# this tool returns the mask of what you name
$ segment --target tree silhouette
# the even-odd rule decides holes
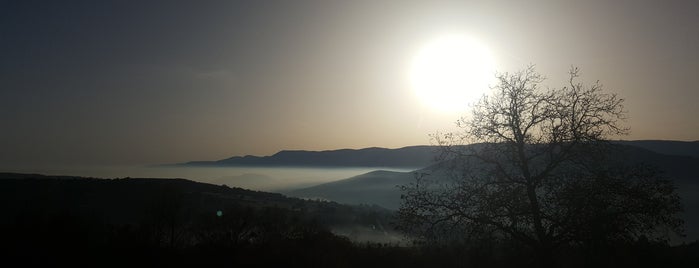
[[[442,149],[444,160],[433,172],[452,178],[440,179],[445,176],[418,174],[415,182],[402,187],[402,204],[398,213],[400,228],[415,237],[434,241],[445,237],[466,236],[471,239],[488,237],[515,240],[534,250],[538,265],[551,265],[555,249],[565,245],[590,247],[614,241],[632,241],[643,235],[650,237],[660,237],[662,227],[679,233],[682,222],[674,216],[682,209],[672,184],[652,169],[623,164],[623,153],[606,141],[609,137],[627,134],[628,129],[622,126],[626,114],[622,99],[614,94],[605,93],[599,81],[589,87],[578,82],[579,68],[571,68],[569,85],[559,89],[542,89],[539,85],[545,80],[532,65],[522,71],[497,75],[498,82],[490,96],[485,96],[473,107],[472,114],[457,121],[461,132],[436,134],[432,137]]]

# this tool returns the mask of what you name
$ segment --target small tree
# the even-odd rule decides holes
[[[462,132],[433,135],[434,140],[443,150],[444,161],[434,169],[434,173],[453,175],[452,180],[431,180],[423,174],[419,175],[415,183],[403,186],[402,205],[399,211],[399,228],[422,239],[432,239],[459,234],[474,238],[486,236],[516,240],[532,248],[541,264],[551,264],[553,250],[562,245],[591,245],[602,242],[634,239],[642,235],[650,236],[656,234],[657,228],[665,226],[678,233],[682,222],[674,216],[680,209],[679,199],[670,181],[661,178],[653,170],[636,167],[628,167],[605,156],[615,155],[606,139],[611,136],[624,135],[629,131],[621,125],[626,113],[619,97],[604,92],[599,82],[587,87],[576,81],[579,75],[578,68],[571,68],[569,85],[559,89],[544,90],[538,86],[545,79],[531,66],[522,71],[497,75],[498,82],[490,96],[484,96],[473,108],[471,116],[456,121]]]

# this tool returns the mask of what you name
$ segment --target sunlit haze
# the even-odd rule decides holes
[[[436,38],[427,43],[417,54],[412,63],[410,77],[417,96],[425,104],[437,110],[452,112],[465,112],[470,104],[474,103],[485,93],[493,83],[496,72],[494,60],[488,48],[477,40],[460,35],[444,35]]]
[[[467,106],[485,92],[495,72],[513,72],[533,63],[548,79],[542,84],[549,87],[564,87],[571,64],[581,68],[581,81],[592,84],[599,79],[606,89],[624,98],[631,134],[622,139],[699,140],[699,90],[695,79],[699,64],[699,3],[694,1],[549,1],[39,1],[17,1],[0,3],[0,169],[28,171],[46,166],[143,165],[221,159],[237,155],[270,155],[285,149],[321,150],[374,147],[396,148],[430,143],[429,133],[453,130],[455,121],[468,111]]]

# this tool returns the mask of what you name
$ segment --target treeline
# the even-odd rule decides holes
[[[495,240],[424,245],[403,245],[380,243],[357,243],[330,231],[333,226],[365,226],[390,228],[392,213],[377,207],[340,205],[335,203],[288,198],[281,195],[172,179],[114,179],[110,180],[67,177],[7,176],[0,176],[0,198],[0,238],[2,261],[23,266],[52,266],[58,264],[74,266],[109,267],[137,266],[160,267],[210,267],[500,267],[527,266],[531,264],[531,254],[515,243]],[[644,241],[628,244],[610,246],[599,252],[591,252],[573,248],[564,250],[557,262],[562,267],[620,266],[625,267],[655,267],[659,266],[694,267],[699,263],[699,245],[695,244],[671,247],[667,245]],[[387,232],[377,228],[376,233]]]
[[[99,179],[62,176],[58,177],[18,174],[0,174],[0,217],[3,259],[12,259],[28,265],[48,265],[59,263],[83,265],[116,266],[141,263],[155,266],[205,263],[218,264],[244,264],[248,266],[260,264],[304,264],[315,263],[334,266],[339,260],[356,258],[343,255],[351,253],[355,245],[347,238],[333,234],[330,229],[335,226],[390,226],[391,212],[375,206],[348,206],[330,202],[288,198],[283,195],[200,183],[179,179]]]

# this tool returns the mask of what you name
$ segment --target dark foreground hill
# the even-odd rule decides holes
[[[4,263],[28,267],[64,266],[117,267],[417,267],[531,267],[532,261],[531,252],[519,245],[493,240],[470,244],[460,243],[414,246],[379,243],[358,243],[336,233],[333,229],[360,227],[351,232],[370,232],[379,237],[389,236],[391,216],[388,211],[376,207],[340,205],[336,203],[289,198],[282,195],[201,183],[180,179],[104,179],[0,173],[0,257]],[[556,257],[560,267],[583,267],[587,265],[605,263],[615,267],[695,267],[699,262],[699,247],[696,243],[672,247],[662,243],[639,241],[634,243],[609,246],[615,254],[593,255],[570,247]]]
[[[340,205],[336,203],[289,198],[280,194],[261,192],[195,182],[182,179],[158,179],[140,178],[104,179],[28,174],[0,173],[0,235],[2,239],[0,256],[21,260],[24,266],[64,263],[84,265],[98,258],[112,259],[118,257],[114,265],[118,266],[120,260],[130,263],[145,258],[147,266],[161,266],[165,264],[176,264],[180,261],[199,261],[199,256],[222,250],[227,252],[223,259],[209,261],[216,263],[240,264],[246,266],[264,265],[264,254],[270,254],[277,263],[266,263],[272,265],[295,266],[288,259],[297,258],[302,265],[310,261],[331,265],[339,263],[332,256],[312,255],[324,250],[336,250],[338,255],[354,247],[349,238],[396,244],[400,239],[390,227],[391,213],[378,207]],[[179,254],[195,259],[170,259]]]
[[[343,205],[333,202],[308,200],[288,197],[278,193],[272,193],[221,186],[181,179],[130,178],[116,179],[104,179],[62,176],[47,176],[32,174],[0,173],[0,208],[3,212],[0,216],[0,223],[10,223],[24,217],[44,217],[57,213],[71,213],[91,215],[108,224],[138,224],[148,221],[158,222],[168,218],[172,224],[185,226],[193,222],[186,217],[200,215],[206,217],[221,218],[241,216],[233,212],[228,214],[226,209],[242,208],[256,210],[276,209],[296,213],[324,228],[345,227],[352,225],[367,227],[374,225],[388,226],[389,211],[376,207]],[[165,210],[168,214],[161,215]]]

